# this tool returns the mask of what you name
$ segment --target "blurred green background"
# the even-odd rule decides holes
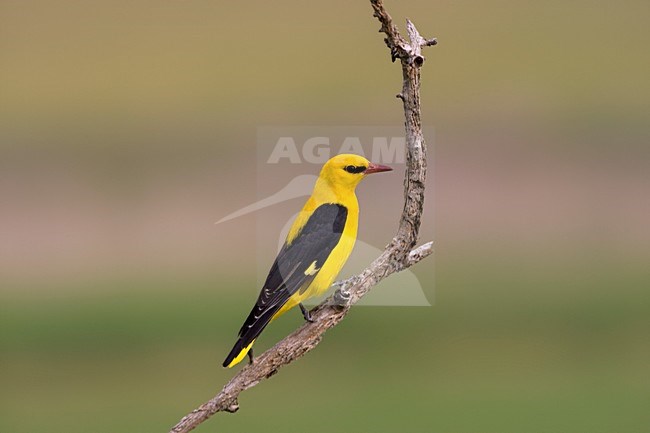
[[[245,217],[219,227],[212,222],[256,199],[256,130],[260,125],[401,125],[399,66],[391,63],[368,2],[219,2],[203,0],[145,1],[0,0],[0,432],[165,432],[185,413],[215,394],[233,373],[219,367],[256,293],[254,217]],[[435,256],[414,268],[434,307],[359,307],[317,349],[263,385],[242,394],[240,413],[213,418],[197,431],[283,431],[340,432],[363,431],[504,432],[643,432],[650,423],[650,305],[648,260],[650,256],[649,37],[650,4],[646,1],[412,1],[388,1],[387,7],[401,27],[407,14],[425,36],[438,36],[441,45],[426,51],[422,90],[423,122],[436,128],[423,239],[435,239]],[[395,176],[362,187],[362,227],[381,246],[395,229],[395,218],[375,219],[382,211],[372,192],[401,188]],[[267,348],[302,322],[298,314],[290,314],[269,328],[257,348]]]

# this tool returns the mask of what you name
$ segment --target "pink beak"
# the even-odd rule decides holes
[[[364,172],[364,174],[369,174],[381,172],[392,171],[391,167],[379,164],[376,164],[370,163],[368,167]]]

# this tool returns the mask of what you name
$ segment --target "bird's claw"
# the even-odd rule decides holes
[[[343,287],[341,287],[341,288],[335,291],[333,298],[335,305],[343,306],[347,305],[351,297],[351,293]]]
[[[314,323],[315,321],[310,312],[302,303],[299,303],[299,307],[300,307],[302,313],[305,320],[310,323]]]

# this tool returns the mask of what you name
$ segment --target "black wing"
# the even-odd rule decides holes
[[[292,295],[299,291],[307,288],[340,240],[347,218],[347,208],[339,204],[323,204],[316,209],[291,244],[284,244],[272,266],[255,305],[239,332],[239,340],[226,360],[236,357],[243,348],[247,346],[258,336],[278,310],[283,306]],[[313,272],[305,272],[312,267]]]

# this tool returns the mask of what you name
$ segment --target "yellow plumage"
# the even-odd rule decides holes
[[[373,164],[361,156],[349,154],[334,156],[323,166],[311,196],[297,216],[289,231],[285,244],[271,270],[257,302],[241,330],[239,339],[224,363],[225,367],[232,367],[241,361],[248,353],[257,337],[268,323],[309,298],[320,295],[329,288],[347,260],[354,246],[357,234],[359,209],[355,191],[356,187],[366,174],[390,170],[389,167]],[[271,303],[277,299],[276,305]]]

